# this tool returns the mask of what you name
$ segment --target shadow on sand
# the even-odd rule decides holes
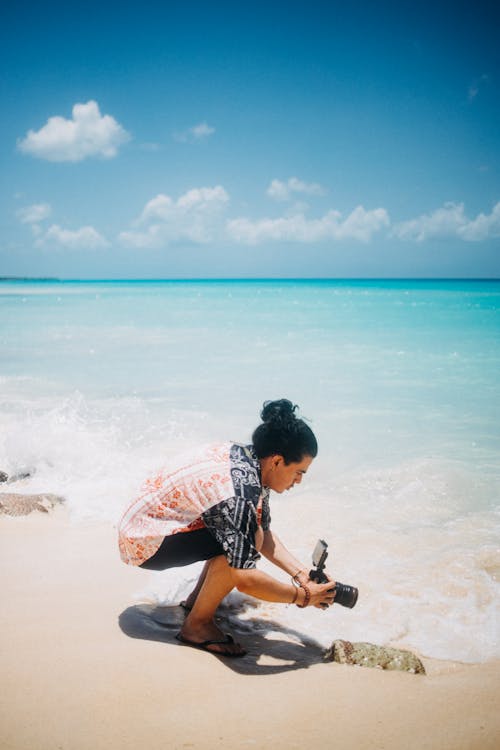
[[[257,616],[246,619],[239,619],[237,615],[245,612],[253,605],[243,604],[237,610],[233,605],[230,610],[222,606],[216,619],[217,623],[222,630],[231,632],[237,641],[241,642],[247,652],[246,656],[237,659],[214,655],[214,657],[223,660],[225,664],[236,672],[243,674],[262,675],[274,674],[306,668],[323,662],[324,649],[315,641],[297,631],[286,629],[280,624]],[[129,637],[161,642],[183,648],[190,648],[176,641],[175,635],[180,629],[185,616],[184,610],[179,606],[155,606],[147,604],[140,604],[128,608],[119,615],[119,627]]]

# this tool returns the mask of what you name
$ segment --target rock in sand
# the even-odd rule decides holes
[[[347,664],[389,670],[399,670],[417,674],[425,674],[425,669],[420,659],[411,652],[390,647],[380,646],[364,642],[354,643],[344,640],[335,640],[325,654],[325,660],[334,661],[341,664]]]
[[[64,498],[53,494],[45,493],[32,495],[15,493],[0,493],[0,513],[6,514],[12,516],[21,516],[28,515],[35,511],[48,512],[58,505],[64,502]]]

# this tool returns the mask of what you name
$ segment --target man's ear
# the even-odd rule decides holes
[[[272,462],[273,468],[277,468],[282,464],[284,463],[284,459],[282,455],[276,454],[273,458]]]

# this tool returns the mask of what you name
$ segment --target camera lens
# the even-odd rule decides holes
[[[345,607],[352,608],[355,606],[358,598],[358,589],[354,587],[337,582],[335,588],[335,594],[334,603],[339,604]]]

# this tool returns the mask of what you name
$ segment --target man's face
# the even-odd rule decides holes
[[[287,465],[282,456],[278,455],[272,457],[271,466],[268,479],[268,486],[276,492],[281,493],[300,483],[303,477],[313,460],[312,456],[306,456],[299,462],[293,462]]]

